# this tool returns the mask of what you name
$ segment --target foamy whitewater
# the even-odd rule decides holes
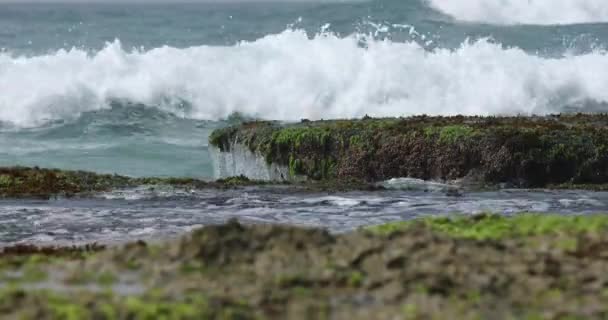
[[[219,120],[235,112],[262,118],[284,120],[361,117],[366,114],[381,117],[419,114],[448,115],[539,114],[561,112],[566,106],[584,107],[586,102],[608,103],[608,75],[597,70],[608,70],[608,55],[600,50],[581,55],[545,58],[486,40],[469,41],[454,49],[436,48],[428,51],[416,42],[398,42],[368,39],[362,48],[359,35],[353,35],[342,38],[332,34],[317,34],[310,40],[302,30],[289,30],[251,42],[243,42],[233,46],[200,46],[185,48],[162,47],[147,51],[125,50],[118,41],[109,44],[100,51],[92,54],[78,49],[62,50],[53,54],[26,58],[3,54],[0,58],[0,87],[4,88],[0,100],[0,120],[24,127],[40,125],[49,120],[74,118],[83,112],[107,108],[110,101],[126,101],[151,106],[189,118],[209,120]]]
[[[237,122],[244,117],[291,121],[369,116],[448,115],[490,115],[543,114],[563,112],[608,112],[608,2],[597,0],[416,0],[250,2],[244,3],[157,4],[0,4],[0,166],[19,165],[79,169],[136,176],[181,176],[206,178],[238,174],[261,178],[283,178],[289,171],[282,167],[268,167],[262,157],[237,146],[233,154],[209,153],[208,136],[215,129]],[[361,226],[434,214],[471,213],[488,211],[509,214],[525,211],[583,214],[607,210],[608,196],[603,193],[560,191],[508,191],[470,193],[455,186],[401,178],[382,183],[395,191],[327,194],[311,194],[278,188],[229,191],[144,188],[117,190],[88,199],[0,200],[0,246],[18,242],[53,243],[111,242],[180,235],[201,224],[220,223],[233,216],[250,223],[279,223],[325,227],[338,233]]]
[[[535,24],[544,25],[567,24],[600,23],[608,21],[608,2],[601,0],[428,0],[431,6],[459,20],[477,22],[507,24]]]

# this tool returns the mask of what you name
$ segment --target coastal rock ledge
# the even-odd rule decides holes
[[[437,117],[421,116],[405,118],[317,121],[304,120],[299,123],[289,124],[267,121],[250,122],[213,131],[209,144],[218,150],[216,158],[224,162],[225,158],[230,158],[230,171],[224,167],[224,174],[247,174],[261,168],[266,171],[261,178],[276,180],[308,179],[315,180],[358,180],[371,182],[400,177],[447,181],[463,179],[489,185],[504,183],[514,187],[542,187],[564,185],[596,185],[608,183],[608,114],[571,114],[531,117]]]

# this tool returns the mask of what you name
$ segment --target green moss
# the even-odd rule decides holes
[[[106,302],[100,302],[99,305],[98,310],[99,308],[98,312],[103,319],[113,320],[119,318],[119,314],[115,307],[110,303]]]
[[[209,307],[207,300],[200,295],[188,296],[180,300],[174,300],[163,297],[152,297],[148,296],[136,297],[122,297],[109,293],[100,294],[84,293],[78,296],[55,293],[47,290],[37,291],[27,291],[19,289],[6,289],[0,292],[0,311],[9,318],[28,319],[65,319],[69,320],[92,319],[192,319],[253,319],[252,313],[247,305],[224,303]]]
[[[415,304],[411,303],[410,303],[403,306],[403,315],[405,320],[410,320],[419,319],[420,315],[418,313],[418,308]]]
[[[556,246],[560,249],[566,251],[574,251],[579,245],[579,240],[576,238],[568,237],[564,237],[566,238],[560,238],[556,239]]]
[[[102,286],[110,286],[117,282],[118,281],[118,277],[114,274],[111,272],[106,271],[101,273],[100,273],[97,278],[97,283]]]
[[[228,128],[223,128],[214,130],[209,137],[209,143],[210,145],[220,149],[222,151],[229,151],[230,142],[226,139],[235,133],[237,127],[230,127]]]
[[[296,159],[293,155],[290,155],[289,166],[289,171],[291,176],[294,177],[303,173],[302,170],[303,169],[302,162],[300,159]]]
[[[6,174],[2,174],[1,176],[0,174],[0,188],[6,188],[10,187],[13,183],[13,180],[11,176]]]
[[[307,145],[322,146],[326,145],[331,135],[327,129],[313,127],[313,128],[304,127],[304,128],[297,127],[295,128],[286,128],[275,132],[272,142],[274,144],[280,148],[297,149]]]
[[[349,285],[354,287],[358,287],[362,285],[364,280],[364,274],[358,271],[355,271],[351,273],[348,279],[348,283]]]
[[[53,169],[27,168],[20,167],[13,167],[9,168],[0,168],[0,197],[21,197],[25,196],[42,197],[49,197],[52,195],[61,194],[69,196],[77,193],[101,191],[108,190],[112,188],[126,186],[130,185],[130,179],[126,177],[111,175],[99,175],[88,172],[76,171],[64,171]]]
[[[403,222],[390,223],[369,228],[373,232],[379,234],[389,234],[407,229],[417,224],[421,223],[432,229],[454,237],[475,239],[479,240],[511,238],[564,233],[574,234],[582,232],[598,232],[608,230],[608,215],[578,216],[565,216],[545,214],[520,214],[513,217],[507,217],[495,215],[483,215],[471,217],[441,218],[433,218]],[[562,246],[570,248],[574,245],[570,240]]]
[[[247,177],[243,175],[235,176],[217,180],[215,183],[210,185],[211,186],[225,188],[229,188],[242,186],[259,185],[263,185],[268,183],[263,181],[258,181],[252,180]]]
[[[291,289],[291,290],[293,294],[300,297],[304,297],[311,296],[313,295],[313,291],[310,288],[297,286]]]
[[[544,187],[555,184],[574,183],[579,185],[608,183],[608,159],[606,155],[608,136],[608,117],[604,115],[560,115],[549,117],[417,117],[405,118],[319,121],[285,125],[274,122],[255,122],[218,130],[211,135],[210,142],[226,152],[233,143],[245,145],[253,152],[260,152],[268,163],[288,166],[291,175],[303,175],[314,180],[340,180],[359,179],[365,181],[376,181],[405,176],[424,179],[452,180],[465,177],[473,173],[487,184],[504,183],[526,187]],[[466,147],[454,148],[454,144]]]
[[[446,126],[430,126],[423,129],[424,136],[428,139],[436,139],[441,143],[448,144],[452,144],[472,138],[477,132],[473,127],[466,125],[448,125]]]
[[[423,132],[426,138],[429,139],[433,138],[439,134],[440,130],[438,127],[431,126],[423,129]]]
[[[478,304],[481,302],[482,298],[482,296],[480,292],[476,291],[470,291],[465,294],[466,298],[467,301],[473,304]]]
[[[472,137],[475,131],[474,129],[469,126],[457,125],[452,125],[450,126],[446,126],[442,128],[439,133],[439,141],[443,143],[455,143],[464,139]]]
[[[289,287],[306,287],[310,285],[310,282],[307,276],[303,274],[293,274],[289,273],[287,274],[282,274],[275,277],[274,282],[280,287],[288,288]]]
[[[53,315],[56,319],[75,320],[79,320],[89,318],[90,314],[86,307],[82,305],[75,304],[64,299],[49,299],[49,306]]]
[[[509,218],[490,215],[458,216],[451,219],[432,218],[403,223],[394,223],[346,234],[331,234],[323,230],[264,225],[243,226],[234,221],[224,225],[205,227],[184,238],[151,245],[138,242],[100,252],[71,262],[69,257],[46,257],[35,249],[33,257],[0,255],[0,273],[22,271],[31,266],[58,273],[43,281],[43,285],[58,290],[37,290],[35,285],[23,282],[5,283],[0,288],[0,314],[6,319],[189,319],[316,318],[409,318],[413,319],[454,317],[459,319],[512,318],[517,319],[538,313],[548,318],[562,318],[581,315],[591,319],[604,319],[608,305],[606,265],[608,216],[568,216],[524,214]],[[85,275],[86,283],[62,283],[63,278],[72,272]],[[112,292],[133,284],[137,286],[135,291]],[[127,261],[137,260],[137,269],[129,269]]]
[[[114,189],[133,187],[146,185],[152,187],[160,186],[201,189],[206,188],[232,188],[241,186],[266,184],[264,182],[251,180],[243,176],[226,178],[213,182],[209,182],[192,178],[182,178],[176,177],[160,178],[156,177],[134,178],[116,175],[107,175],[81,171],[66,171],[62,170],[20,167],[0,167],[0,198],[21,198],[25,197],[48,198],[55,196],[65,196],[86,195],[90,193],[106,191]]]
[[[47,274],[40,265],[28,264],[23,269],[24,273],[23,274],[23,280],[27,282],[37,282],[45,280],[48,276]]]
[[[358,135],[354,135],[349,138],[349,147],[359,147],[363,145],[363,143],[364,139],[360,136]]]
[[[171,304],[167,303],[149,303],[137,298],[131,297],[126,300],[126,309],[129,316],[138,319],[147,319],[151,320],[160,318],[167,319],[192,319],[199,315],[199,311],[195,306],[185,303],[175,303]]]

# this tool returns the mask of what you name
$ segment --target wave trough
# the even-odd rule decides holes
[[[594,23],[608,22],[608,2],[604,0],[427,0],[432,7],[461,21],[478,22],[494,24],[527,24],[548,25]]]
[[[74,118],[84,112],[107,108],[116,100],[156,107],[186,118],[216,120],[236,112],[267,119],[289,120],[375,116],[403,116],[416,114],[449,115],[545,114],[558,112],[590,102],[601,104],[608,102],[608,75],[596,71],[608,69],[608,55],[601,51],[559,58],[546,58],[529,54],[519,48],[507,48],[488,40],[463,43],[459,48],[428,51],[415,42],[398,43],[387,40],[364,39],[359,34],[343,38],[330,34],[320,34],[310,39],[303,30],[288,30],[279,34],[270,35],[253,42],[243,42],[233,46],[201,46],[182,49],[165,47],[148,50],[125,50],[118,39],[93,55],[81,49],[61,50],[52,54],[29,57],[0,53],[0,121],[23,127],[37,126],[53,120]]]

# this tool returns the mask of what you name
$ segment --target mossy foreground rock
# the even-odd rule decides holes
[[[542,187],[554,184],[599,184],[608,182],[608,115],[557,115],[544,117],[423,117],[406,118],[323,121],[284,125],[272,122],[252,122],[215,131],[210,138],[210,143],[226,153],[236,143],[245,145],[253,152],[262,154],[268,162],[287,166],[292,176],[302,175],[312,179],[362,179],[366,181],[376,181],[399,177],[450,180],[468,177],[487,184],[508,183],[514,186]]]
[[[604,216],[566,218],[557,216],[525,215],[513,219],[490,216],[477,216],[472,218],[436,219],[386,225],[342,235],[332,235],[322,230],[269,226],[244,226],[235,222],[203,228],[180,240],[162,244],[134,243],[121,248],[105,249],[93,246],[79,251],[73,248],[49,250],[11,249],[0,255],[0,317],[12,319],[357,319],[605,319],[608,315],[608,218]]]

